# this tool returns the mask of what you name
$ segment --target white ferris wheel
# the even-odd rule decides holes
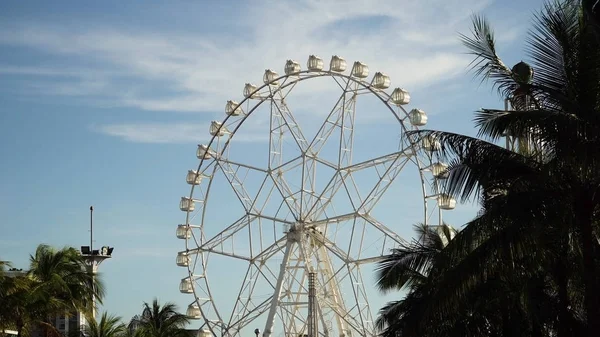
[[[409,167],[414,168],[412,180],[418,182],[409,199],[418,210],[418,221],[434,227],[442,223],[442,211],[454,209],[456,201],[438,190],[439,179],[446,179],[446,165],[435,158],[441,144],[434,138],[418,139],[405,133],[427,123],[427,115],[420,109],[405,109],[410,100],[409,93],[400,87],[389,91],[390,78],[379,71],[368,81],[369,70],[366,64],[355,61],[349,70],[343,57],[333,56],[327,71],[321,58],[311,55],[304,71],[297,61],[287,60],[282,76],[271,70],[265,70],[262,86],[246,83],[241,101],[227,101],[224,119],[209,124],[210,142],[197,147],[198,169],[188,171],[186,182],[191,185],[190,195],[181,198],[180,209],[186,213],[185,222],[177,227],[176,236],[185,241],[185,249],[177,253],[177,266],[187,267],[188,275],[180,281],[180,291],[195,296],[187,308],[188,317],[204,321],[199,334],[203,336],[235,336],[252,333],[266,337],[277,336],[302,337],[375,336],[374,319],[366,285],[363,266],[373,262],[405,240],[392,230],[398,224],[381,222],[374,211],[384,196],[403,189],[403,184],[396,186],[396,179]],[[245,128],[262,129],[263,142],[247,143],[248,137],[240,135]],[[383,213],[403,224],[392,199]],[[315,98],[329,96],[331,104]],[[370,118],[361,123],[361,114]],[[294,105],[309,107],[295,110]]]

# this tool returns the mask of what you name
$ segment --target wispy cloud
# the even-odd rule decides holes
[[[392,76],[393,85],[418,90],[463,73],[469,58],[460,51],[456,32],[467,30],[469,14],[487,7],[489,0],[435,0],[429,1],[409,0],[399,3],[395,0],[338,2],[307,1],[261,2],[249,7],[242,17],[229,17],[224,13],[214,13],[235,22],[244,30],[230,31],[194,36],[179,32],[165,33],[148,28],[144,33],[106,28],[71,29],[49,24],[6,25],[0,35],[0,44],[26,46],[49,54],[69,57],[76,65],[66,68],[39,67],[28,65],[0,66],[0,73],[62,78],[57,84],[42,83],[47,92],[58,95],[87,96],[95,101],[100,97],[110,100],[113,105],[156,111],[216,113],[222,111],[225,100],[239,98],[244,82],[260,82],[264,69],[271,67],[281,72],[286,59],[296,59],[304,66],[308,54],[319,54],[327,61],[330,55],[337,54],[347,57],[349,62],[358,59],[368,62],[373,72],[381,70]],[[198,128],[206,125],[182,122],[150,124],[142,121],[138,123],[99,126],[95,130],[130,141],[143,142],[182,142],[197,141]],[[83,60],[95,66],[86,71],[76,63]],[[306,100],[307,105],[319,103],[314,100]]]
[[[95,127],[95,130],[109,135],[122,138],[128,141],[142,143],[183,143],[206,142],[211,139],[208,132],[210,124],[206,123],[133,123],[131,124],[123,124],[103,125]],[[249,131],[246,128],[244,134],[236,135],[235,140],[243,142],[256,142],[268,140],[268,134]]]

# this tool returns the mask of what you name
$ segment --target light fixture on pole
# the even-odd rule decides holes
[[[93,283],[98,270],[99,265],[105,260],[111,258],[114,247],[103,246],[98,250],[93,250],[93,213],[94,209],[93,206],[90,206],[90,246],[81,246],[80,252],[82,256],[85,260],[92,273],[92,287],[94,287]],[[96,310],[96,301],[95,290],[96,289],[92,288],[92,318],[96,319],[95,318]]]

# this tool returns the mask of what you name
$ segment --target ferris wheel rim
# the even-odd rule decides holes
[[[345,79],[360,86],[370,94],[376,96],[386,107],[392,114],[400,125],[404,134],[410,131],[406,126],[405,122],[410,116],[401,104],[390,104],[391,99],[391,95],[384,90],[373,87],[372,84],[359,78],[334,71],[328,70],[304,70],[291,74],[287,74],[280,76],[269,82],[257,87],[252,94],[245,97],[237,106],[241,106],[245,103],[249,105],[253,101],[257,101],[248,112],[243,115],[237,123],[236,127],[232,129],[228,137],[218,155],[214,158],[209,159],[203,156],[200,160],[197,170],[199,175],[206,160],[213,160],[217,161],[224,153],[237,132],[251,115],[264,103],[273,99],[275,94],[285,88],[312,79],[326,77],[340,77]],[[422,163],[418,160],[412,162],[417,166],[421,183],[425,209],[426,213],[427,204],[425,186]],[[409,137],[408,142],[414,156],[417,157],[417,142]],[[258,99],[251,95],[257,93],[269,87],[269,95]],[[204,218],[207,208],[203,206],[201,218],[200,233],[204,235],[203,230]],[[208,199],[213,181],[212,176],[205,193]],[[213,135],[207,145],[207,148],[210,149],[218,135]],[[188,210],[186,213],[186,225],[190,226],[190,214],[193,212]],[[188,199],[193,200],[195,185],[192,185]],[[212,332],[212,327],[207,323],[209,320],[202,311],[203,320]],[[282,81],[286,84],[273,88],[272,82]],[[227,115],[222,121],[223,126],[233,115]],[[195,287],[193,288],[195,299],[193,303],[198,301],[198,296]],[[204,277],[208,292],[210,292],[210,287],[206,276]],[[189,244],[190,240],[186,238],[186,251],[190,251]],[[192,277],[193,271],[188,265],[188,277]],[[298,77],[288,83],[285,82],[292,77]],[[213,307],[216,313],[218,309],[213,301]],[[305,74],[310,76],[299,77],[299,74]],[[399,112],[402,112],[404,118],[400,118]],[[413,125],[413,128],[418,130],[418,127]],[[213,172],[217,171],[216,164]],[[208,200],[204,200],[203,203],[207,204]],[[397,113],[394,108],[399,109]],[[196,240],[197,247],[200,246]],[[226,322],[221,320],[223,324]]]
[[[408,113],[400,104],[396,107],[401,110],[404,115],[403,119],[399,118],[389,103],[391,99],[391,95],[384,90],[375,88],[369,83],[359,78],[353,76],[330,70],[303,70],[290,74],[284,74],[267,83],[257,86],[253,92],[238,103],[238,107],[253,100],[258,101],[241,119],[235,129],[231,130],[231,134],[220,153],[224,153],[230,142],[234,137],[237,131],[254,112],[259,107],[277,92],[286,87],[311,79],[330,76],[331,78],[340,77],[360,85],[374,95],[381,101],[397,120],[401,126],[403,132],[408,132],[403,120],[409,117]],[[253,98],[252,94],[259,92],[266,87],[271,88],[273,82],[277,82],[283,79],[288,79],[302,74],[312,74],[312,76],[301,77],[283,86],[277,86],[277,90],[271,91],[270,95],[262,99]],[[213,135],[206,145],[209,149],[214,142],[219,136]],[[414,154],[418,153],[415,147],[417,142],[409,139]],[[200,158],[197,170],[199,172],[206,158]],[[224,125],[228,120],[234,116],[228,115],[220,122]],[[189,196],[192,200],[195,185],[192,185]],[[186,212],[186,224],[189,223],[189,216],[190,212]],[[423,170],[419,163],[417,163],[419,170]],[[418,126],[414,127],[418,130]]]

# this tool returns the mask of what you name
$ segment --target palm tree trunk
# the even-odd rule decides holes
[[[23,328],[24,326],[23,322],[21,318],[17,318],[16,327],[17,333],[17,337],[21,337],[22,335]]]
[[[572,336],[571,331],[571,316],[569,312],[570,300],[568,293],[568,277],[564,263],[561,261],[559,261],[556,266],[555,276],[558,288],[559,306],[559,324],[557,330],[557,337],[565,337]]]
[[[583,265],[583,276],[585,288],[585,304],[587,320],[587,337],[597,337],[600,330],[600,298],[598,295],[596,270],[595,259],[595,242],[594,244],[595,237],[592,225],[593,204],[591,198],[580,198],[579,212],[577,212],[581,234]]]
[[[507,306],[503,306],[502,321],[502,336],[504,337],[508,337],[512,336],[511,321],[510,323],[509,313],[509,309]]]

